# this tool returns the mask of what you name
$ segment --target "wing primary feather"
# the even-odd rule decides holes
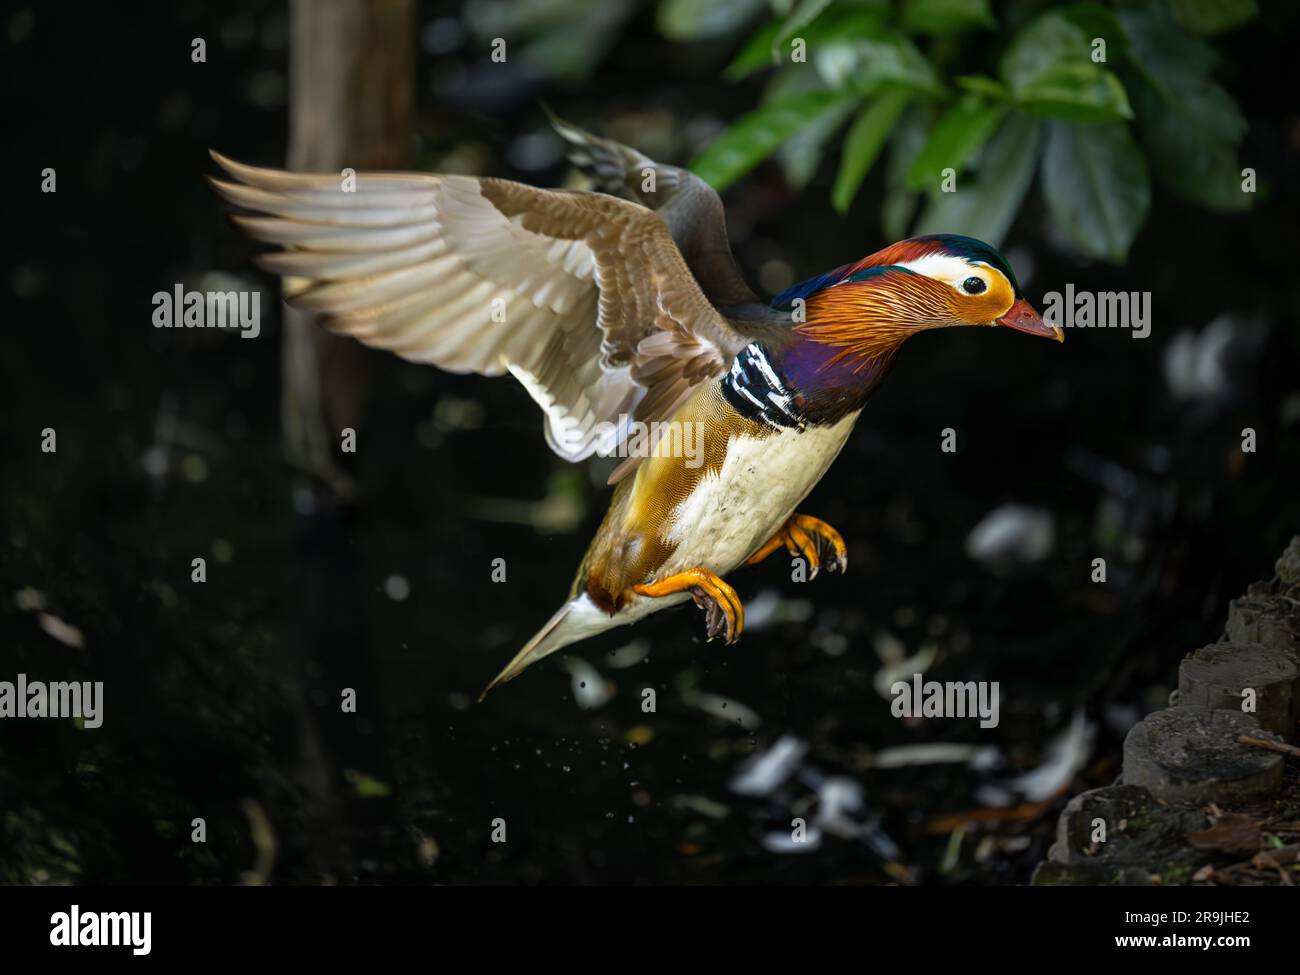
[[[286,301],[315,315],[324,327],[407,358],[457,372],[514,373],[546,415],[547,440],[559,454],[572,460],[619,447],[629,435],[630,421],[670,420],[699,384],[721,374],[747,342],[716,309],[700,288],[674,238],[680,214],[663,209],[684,188],[698,194],[706,190],[630,149],[556,121],[562,135],[606,180],[624,180],[628,161],[656,166],[665,193],[653,201],[663,219],[635,202],[592,192],[540,190],[503,180],[444,175],[377,173],[292,173],[243,164],[213,152],[225,178],[208,178],[217,195],[248,213],[232,214],[231,223],[251,237],[282,249],[258,257],[259,265],[284,278]],[[614,481],[634,469],[642,457],[629,457],[618,467]]]

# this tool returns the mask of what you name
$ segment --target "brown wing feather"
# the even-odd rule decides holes
[[[286,248],[258,259],[269,271],[287,277],[287,301],[319,315],[322,325],[411,359],[455,371],[515,375],[545,412],[547,442],[564,458],[577,461],[599,450],[612,453],[628,433],[622,415],[647,423],[668,420],[696,385],[720,374],[748,341],[731,327],[701,290],[662,218],[636,203],[588,192],[543,190],[500,179],[394,173],[356,174],[354,185],[333,174],[299,174],[247,166],[213,153],[214,160],[236,181],[210,180],[228,201],[259,214],[232,218],[250,237]],[[636,466],[634,457],[615,473],[620,478]]]
[[[658,163],[633,148],[590,133],[551,114],[552,125],[570,146],[568,159],[591,178],[599,191],[636,202],[659,213],[704,294],[717,306],[740,305],[758,301],[736,267],[726,230],[724,207],[717,191],[688,170]]]

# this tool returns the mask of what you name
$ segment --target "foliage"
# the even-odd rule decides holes
[[[773,17],[743,44],[724,75],[733,82],[772,71],[759,106],[729,127],[695,159],[693,170],[721,190],[776,151],[796,188],[808,183],[833,137],[847,125],[832,191],[833,205],[846,213],[869,173],[884,155],[886,187],[882,226],[888,237],[904,237],[908,230],[963,232],[999,243],[1020,208],[1037,172],[1050,217],[1080,254],[1122,262],[1147,215],[1152,172],[1175,194],[1221,212],[1250,206],[1236,152],[1247,128],[1234,99],[1211,78],[1219,57],[1208,38],[1254,18],[1255,0],[1138,0],[1109,7],[1087,2],[1052,6],[1020,0],[994,11],[990,0],[773,0]],[[659,24],[676,39],[712,38],[753,20],[756,0],[715,0],[693,20],[687,4],[663,0]]]

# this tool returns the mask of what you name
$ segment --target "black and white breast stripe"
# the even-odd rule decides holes
[[[761,345],[754,343],[744,348],[736,357],[728,373],[722,378],[721,386],[724,397],[741,415],[774,428],[803,428],[805,423],[795,406],[794,398],[770,361]]]

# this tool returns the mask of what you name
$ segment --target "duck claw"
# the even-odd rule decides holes
[[[692,597],[696,605],[704,610],[707,642],[719,637],[729,644],[734,642],[739,634],[739,624],[732,614],[721,593],[715,594],[698,585],[691,590]]]
[[[815,579],[823,566],[830,572],[846,573],[847,567],[847,550],[841,534],[824,521],[808,515],[794,514],[787,520],[778,533],[749,560],[749,564],[759,561],[782,544],[793,558],[803,558],[809,568],[808,580]]]
[[[720,637],[728,644],[736,642],[744,627],[744,607],[735,591],[726,581],[707,568],[697,566],[653,583],[638,583],[631,587],[631,592],[639,596],[660,597],[688,591],[694,601],[705,613],[706,633],[709,640]]]
[[[695,604],[705,611],[707,641],[710,642],[715,638],[724,634],[728,627],[728,622],[725,614],[719,602],[711,595],[700,587],[694,587],[691,592]]]
[[[813,569],[810,578],[814,578],[824,561],[828,572],[837,572],[842,575],[847,571],[847,548],[840,533],[826,522],[809,515],[795,514],[787,522],[786,531],[789,538],[809,559]]]

